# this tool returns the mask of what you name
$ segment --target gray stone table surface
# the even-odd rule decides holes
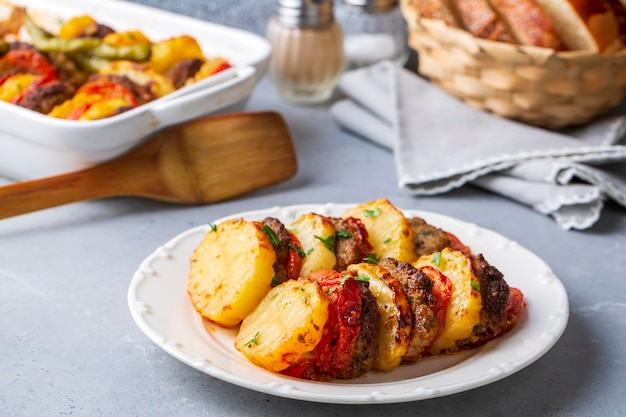
[[[261,81],[247,105],[247,110],[277,110],[284,116],[290,128],[299,159],[299,171],[292,180],[227,202],[201,207],[185,207],[131,198],[111,199],[74,204],[0,221],[0,415],[5,416],[273,416],[474,416],[625,416],[626,412],[626,211],[609,202],[600,221],[587,232],[564,231],[551,219],[508,200],[468,186],[440,196],[413,198],[397,188],[392,154],[339,130],[329,117],[328,106],[297,107],[280,100],[269,80]],[[374,405],[338,405],[300,401],[252,391],[206,375],[176,360],[149,340],[132,321],[126,299],[129,283],[138,265],[154,249],[182,231],[232,213],[289,204],[327,202],[356,203],[386,196],[399,207],[434,211],[495,230],[540,255],[564,283],[570,299],[570,320],[562,337],[550,351],[530,366],[496,383],[454,395],[416,402]],[[273,7],[273,1],[140,0],[144,4],[242,28],[261,34]]]

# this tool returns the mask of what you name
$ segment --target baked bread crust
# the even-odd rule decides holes
[[[535,0],[489,0],[492,6],[514,35],[520,44],[550,48],[557,50],[563,50],[567,48],[558,34],[551,18],[540,6]]]
[[[618,23],[614,14],[604,0],[536,0],[555,23],[555,27],[570,49],[575,50],[590,50],[596,52],[606,52],[616,50],[620,48]]]

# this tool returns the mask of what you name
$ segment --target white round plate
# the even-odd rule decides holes
[[[141,330],[160,347],[179,360],[216,378],[257,391],[288,398],[319,402],[352,404],[405,402],[444,396],[482,386],[497,381],[518,371],[537,360],[555,344],[565,329],[569,314],[568,298],[562,283],[539,257],[516,243],[492,231],[449,217],[433,213],[413,210],[402,210],[408,217],[420,216],[430,223],[453,233],[476,253],[480,253],[503,273],[509,285],[523,290],[527,306],[514,329],[507,334],[479,348],[453,355],[428,357],[417,363],[401,365],[391,372],[371,372],[357,379],[326,382],[307,381],[271,373],[253,365],[232,346],[237,329],[225,329],[204,320],[196,312],[188,298],[186,287],[190,256],[210,228],[209,224],[191,229],[177,236],[159,248],[142,262],[132,280],[128,293],[128,302],[133,318]],[[288,224],[301,214],[315,212],[329,216],[339,216],[352,205],[327,204],[281,207],[236,214],[227,218],[240,217],[249,220],[260,220],[268,216],[275,217]]]

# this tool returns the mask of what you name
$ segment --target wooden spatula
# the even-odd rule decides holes
[[[249,112],[202,118],[168,128],[156,134],[145,144],[116,159],[84,170],[47,178],[14,183],[0,187],[0,219],[79,201],[116,196],[137,196],[174,203],[189,204],[205,204],[227,199],[280,182],[293,176],[297,169],[297,161],[289,132],[283,118],[276,112]]]

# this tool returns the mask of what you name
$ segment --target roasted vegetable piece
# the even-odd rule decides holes
[[[210,59],[203,63],[199,70],[194,74],[195,75],[186,82],[189,84],[198,81],[225,70],[231,68],[231,64],[224,58],[216,58]]]
[[[369,234],[369,240],[373,247],[375,254],[378,259],[388,257],[407,262],[413,262],[417,257],[415,254],[415,244],[413,240],[413,231],[410,224],[401,211],[396,208],[390,201],[385,198],[359,205],[348,210],[341,216],[345,218],[350,217],[354,217],[360,220],[365,226]]]
[[[0,90],[0,100],[12,103],[13,99],[24,93],[37,78],[37,76],[33,74],[23,73],[19,73],[8,76],[1,81]]]
[[[106,43],[101,43],[101,44],[93,48],[88,51],[89,55],[108,60],[126,60],[138,62],[146,61],[150,58],[151,49],[150,44],[140,43],[133,45],[114,46]]]
[[[369,278],[369,289],[376,298],[380,319],[380,331],[378,335],[378,350],[373,368],[385,371],[391,371],[400,364],[408,349],[409,339],[413,323],[411,308],[399,281],[393,278],[387,270],[377,265],[364,263],[350,265],[347,272],[352,272]]]
[[[145,65],[129,61],[120,60],[111,62],[103,68],[99,70],[99,74],[108,75],[121,75],[127,77],[136,84],[149,87],[153,94],[157,97],[161,97],[176,90],[170,80]]]
[[[187,291],[196,310],[204,317],[226,327],[235,326],[254,310],[263,297],[269,292],[274,274],[273,265],[276,260],[276,255],[271,243],[259,223],[246,221],[242,219],[232,219],[223,222],[207,232],[203,240],[195,250],[191,258]]]
[[[184,35],[153,43],[152,48],[151,55],[149,64],[152,69],[161,74],[167,74],[175,64],[185,59],[196,58],[204,60],[205,58],[201,48],[195,39],[189,36]]]
[[[103,38],[104,43],[114,46],[129,46],[141,44],[152,44],[151,40],[144,35],[143,32],[136,30],[132,31],[118,32],[111,33],[107,35]]]
[[[140,104],[136,96],[128,89],[119,83],[114,82],[106,79],[97,79],[83,84],[72,98],[57,106],[49,113],[50,116],[70,120],[93,120],[108,117],[136,106]]]
[[[90,50],[102,44],[102,40],[97,38],[76,38],[68,39],[55,36],[35,24],[29,16],[26,16],[25,25],[32,40],[33,45],[39,50],[43,52],[53,52],[76,53]]]
[[[315,349],[315,368],[319,377],[346,378],[356,378],[372,369],[378,348],[379,318],[375,297],[369,292],[368,285],[366,281],[347,272],[342,273],[332,270],[312,272],[307,279],[321,284],[323,289],[330,299],[328,320],[324,328],[322,339]],[[306,376],[315,378],[315,374]]]
[[[307,277],[309,273],[319,270],[325,270],[332,269],[336,263],[336,258],[334,250],[335,233],[335,229],[332,223],[326,217],[313,213],[308,213],[302,215],[287,227],[298,238],[305,255],[302,264],[300,276]]]
[[[291,280],[275,287],[267,294],[253,312],[248,315],[243,321],[235,341],[235,347],[245,355],[252,363],[274,372],[279,372],[293,365],[309,355],[322,338],[322,331],[327,320],[329,300],[322,292],[321,288],[318,284],[308,281],[297,281]]]
[[[2,83],[2,76],[8,77],[13,74],[19,73],[36,74],[42,83],[58,79],[58,75],[56,70],[42,53],[32,49],[12,49],[0,58],[0,83]]]
[[[431,354],[436,354],[458,350],[457,342],[469,338],[472,334],[474,327],[480,322],[483,305],[478,285],[478,279],[474,273],[469,255],[445,247],[442,251],[420,257],[415,264],[416,269],[427,266],[436,268],[452,282],[451,300],[447,310],[444,330],[430,350]]]
[[[92,33],[97,31],[98,22],[89,15],[83,15],[79,16],[75,16],[69,19],[62,24],[60,28],[58,33],[59,37],[66,39],[71,39],[76,38],[85,33],[93,32]]]
[[[276,253],[276,261],[273,267],[275,274],[273,284],[277,284],[292,279],[298,279],[300,272],[304,253],[297,238],[288,230],[280,220],[272,217],[268,217],[262,220],[261,225],[262,230],[268,237]]]
[[[437,300],[433,309],[439,325],[433,341],[427,350],[430,350],[434,345],[445,328],[447,316],[448,307],[450,303],[452,292],[452,282],[436,268],[430,265],[421,266],[420,270],[433,282],[433,294]]]

